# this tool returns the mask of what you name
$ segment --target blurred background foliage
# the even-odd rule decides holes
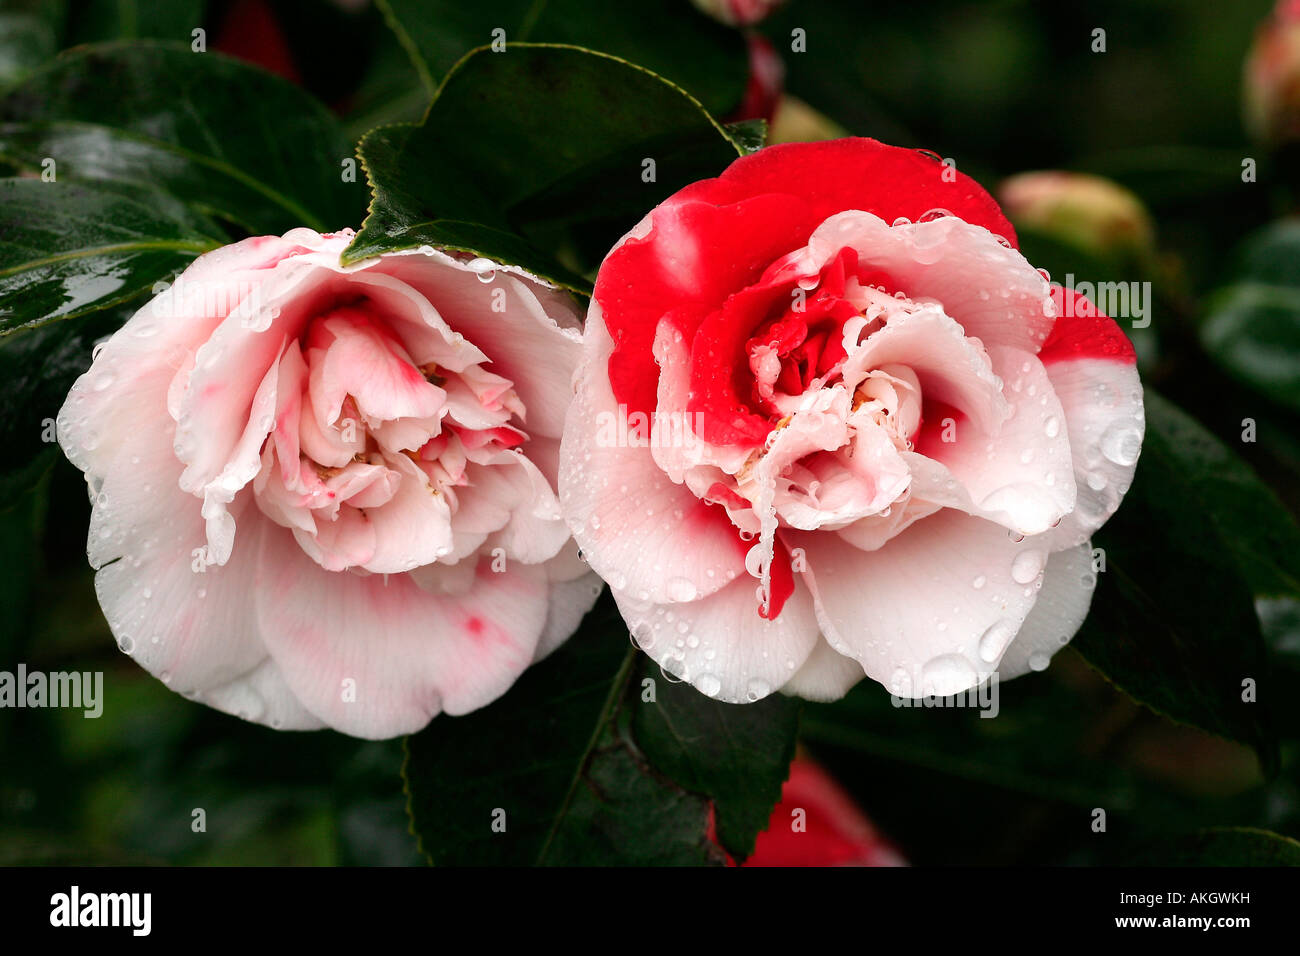
[[[1155,283],[1156,314],[1141,349],[1144,376],[1250,461],[1294,513],[1300,506],[1299,308],[1267,319],[1266,363],[1240,339],[1259,318],[1231,289],[1245,282],[1300,288],[1300,258],[1285,234],[1241,249],[1244,240],[1295,210],[1293,160],[1248,139],[1241,117],[1242,64],[1269,0],[1090,0],[1086,3],[845,0],[792,0],[760,27],[784,62],[785,90],[819,113],[811,122],[949,156],[989,188],[1024,170],[1063,169],[1099,173],[1134,191],[1156,222],[1156,254],[1141,272]],[[7,501],[0,515],[0,668],[104,671],[104,717],[87,721],[76,711],[0,709],[0,862],[404,864],[420,862],[403,808],[400,741],[368,744],[332,733],[280,734],[192,704],[175,695],[117,651],[97,606],[83,550],[89,511],[80,474],[60,457],[34,491]],[[915,863],[1101,863],[1140,859],[1146,847],[1207,826],[1255,826],[1300,838],[1300,763],[1294,742],[1284,742],[1281,773],[1266,781],[1251,750],[1157,716],[1134,703],[1067,649],[1046,673],[1003,685],[1000,718],[983,721],[975,711],[895,710],[881,688],[864,681],[843,703],[805,707],[801,740],[849,789],[906,858]],[[431,91],[380,11],[367,4],[303,0],[0,0],[0,84],[13,83],[69,45],[104,39],[154,37],[188,43],[196,26],[206,29],[209,47],[257,60],[298,82],[338,113],[352,141],[377,124],[419,119]],[[664,60],[673,31],[716,30],[684,0],[618,4],[650,60]],[[1057,278],[1137,278],[1074,246],[1026,234],[1026,251]],[[1262,602],[1265,635],[1292,687],[1300,672],[1300,613],[1294,600]],[[456,3],[392,4],[448,25],[449,42],[466,50],[491,38],[447,12]],[[744,80],[729,69],[715,87],[690,89],[702,101],[735,98]],[[540,41],[572,35],[563,23],[539,25]],[[1092,809],[1108,810],[1107,837],[1091,832]],[[1258,183],[1242,184],[1242,160],[1258,161]],[[1258,441],[1241,442],[1244,418],[1258,421]],[[789,52],[794,29],[806,31],[807,53]],[[206,832],[190,828],[197,807],[206,812]],[[1095,29],[1105,29],[1105,53],[1093,52]],[[1295,738],[1295,720],[1283,712],[1283,737]],[[1178,576],[1177,553],[1156,574]]]

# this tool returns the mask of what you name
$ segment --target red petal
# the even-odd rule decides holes
[[[1040,359],[1046,366],[1056,362],[1085,358],[1100,358],[1128,364],[1136,364],[1136,355],[1131,342],[1114,320],[1099,312],[1090,300],[1073,290],[1054,285],[1050,292],[1058,310],[1058,317],[1039,354]]]
[[[650,412],[656,405],[658,370],[651,351],[658,322],[667,317],[686,337],[694,339],[706,317],[722,307],[729,297],[756,283],[771,262],[803,246],[813,230],[832,214],[852,209],[868,211],[889,222],[903,216],[912,219],[939,208],[1015,242],[1015,233],[991,196],[969,177],[915,150],[888,146],[864,137],[773,146],[737,160],[718,178],[694,183],[668,199],[651,213],[653,227],[647,237],[629,239],[608,256],[598,275],[594,292],[616,346],[608,367],[616,398],[631,411]],[[729,399],[723,383],[730,371],[722,368],[713,379],[714,397]],[[758,419],[735,426],[736,438],[758,432]],[[734,343],[735,349],[713,360],[740,361],[743,338]],[[713,344],[708,336],[697,345]]]

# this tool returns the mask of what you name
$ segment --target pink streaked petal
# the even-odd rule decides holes
[[[432,301],[448,324],[487,354],[491,371],[509,380],[527,412],[530,433],[558,438],[562,431],[565,412],[571,397],[571,376],[581,357],[580,315],[570,294],[550,287],[517,268],[497,265],[486,282],[466,263],[434,250],[427,254],[412,250],[410,254],[386,257],[378,268],[414,287]],[[421,258],[435,258],[448,268],[430,269]]]
[[[295,530],[294,536],[302,550],[326,571],[341,572],[353,567],[364,566],[373,559],[376,548],[376,535],[373,523],[365,512],[350,506],[339,507],[331,520],[316,520],[314,534]]]
[[[452,550],[451,514],[446,498],[432,485],[424,472],[406,457],[398,455],[390,459],[391,468],[402,476],[396,491],[388,505],[368,512],[375,534],[376,546],[374,555],[363,565],[368,571],[380,574],[399,573],[434,562]]]
[[[442,389],[428,381],[394,334],[361,309],[344,307],[313,323],[309,340],[310,365],[309,391],[317,423],[324,427],[338,420],[346,399],[351,395],[364,419],[371,425],[402,418],[427,418],[439,414],[446,397]]]
[[[436,594],[418,587],[409,575],[366,575],[327,573],[303,554],[286,531],[268,536],[262,552],[267,581],[256,592],[256,611],[269,649],[293,693],[311,713],[330,726],[354,736],[379,740],[420,730],[438,713],[463,714],[484,706],[505,692],[532,661],[546,618],[550,588],[543,570],[520,565],[496,574],[481,565],[475,585],[460,596]]]

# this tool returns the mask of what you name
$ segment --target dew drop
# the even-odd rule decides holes
[[[675,577],[668,580],[666,586],[667,596],[670,601],[677,603],[693,601],[697,596],[698,590],[694,583],[685,577]]]
[[[1017,630],[1012,620],[1004,619],[996,622],[987,629],[979,640],[978,649],[981,659],[988,663],[994,663],[1000,658],[1016,635]]]
[[[1017,555],[1012,562],[1011,575],[1016,582],[1022,584],[1029,584],[1042,572],[1045,556],[1043,552],[1035,550],[1026,550]]]
[[[709,697],[716,697],[721,689],[721,681],[717,676],[708,673],[700,674],[694,682],[694,686],[702,693]]]
[[[1123,467],[1131,466],[1137,461],[1141,447],[1141,433],[1130,424],[1119,423],[1111,426],[1102,436],[1099,444],[1102,454],[1110,461]]]

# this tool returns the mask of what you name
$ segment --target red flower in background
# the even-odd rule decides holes
[[[291,51],[274,15],[264,0],[235,0],[216,33],[215,48],[219,51],[261,67],[294,83],[301,83],[302,77],[295,65]]]
[[[758,836],[754,851],[741,866],[903,866],[907,862],[879,833],[846,791],[817,764],[807,757],[798,757],[792,764],[780,801],[773,810],[768,828]],[[715,840],[711,819],[709,836]],[[738,865],[728,856],[728,865]]]

